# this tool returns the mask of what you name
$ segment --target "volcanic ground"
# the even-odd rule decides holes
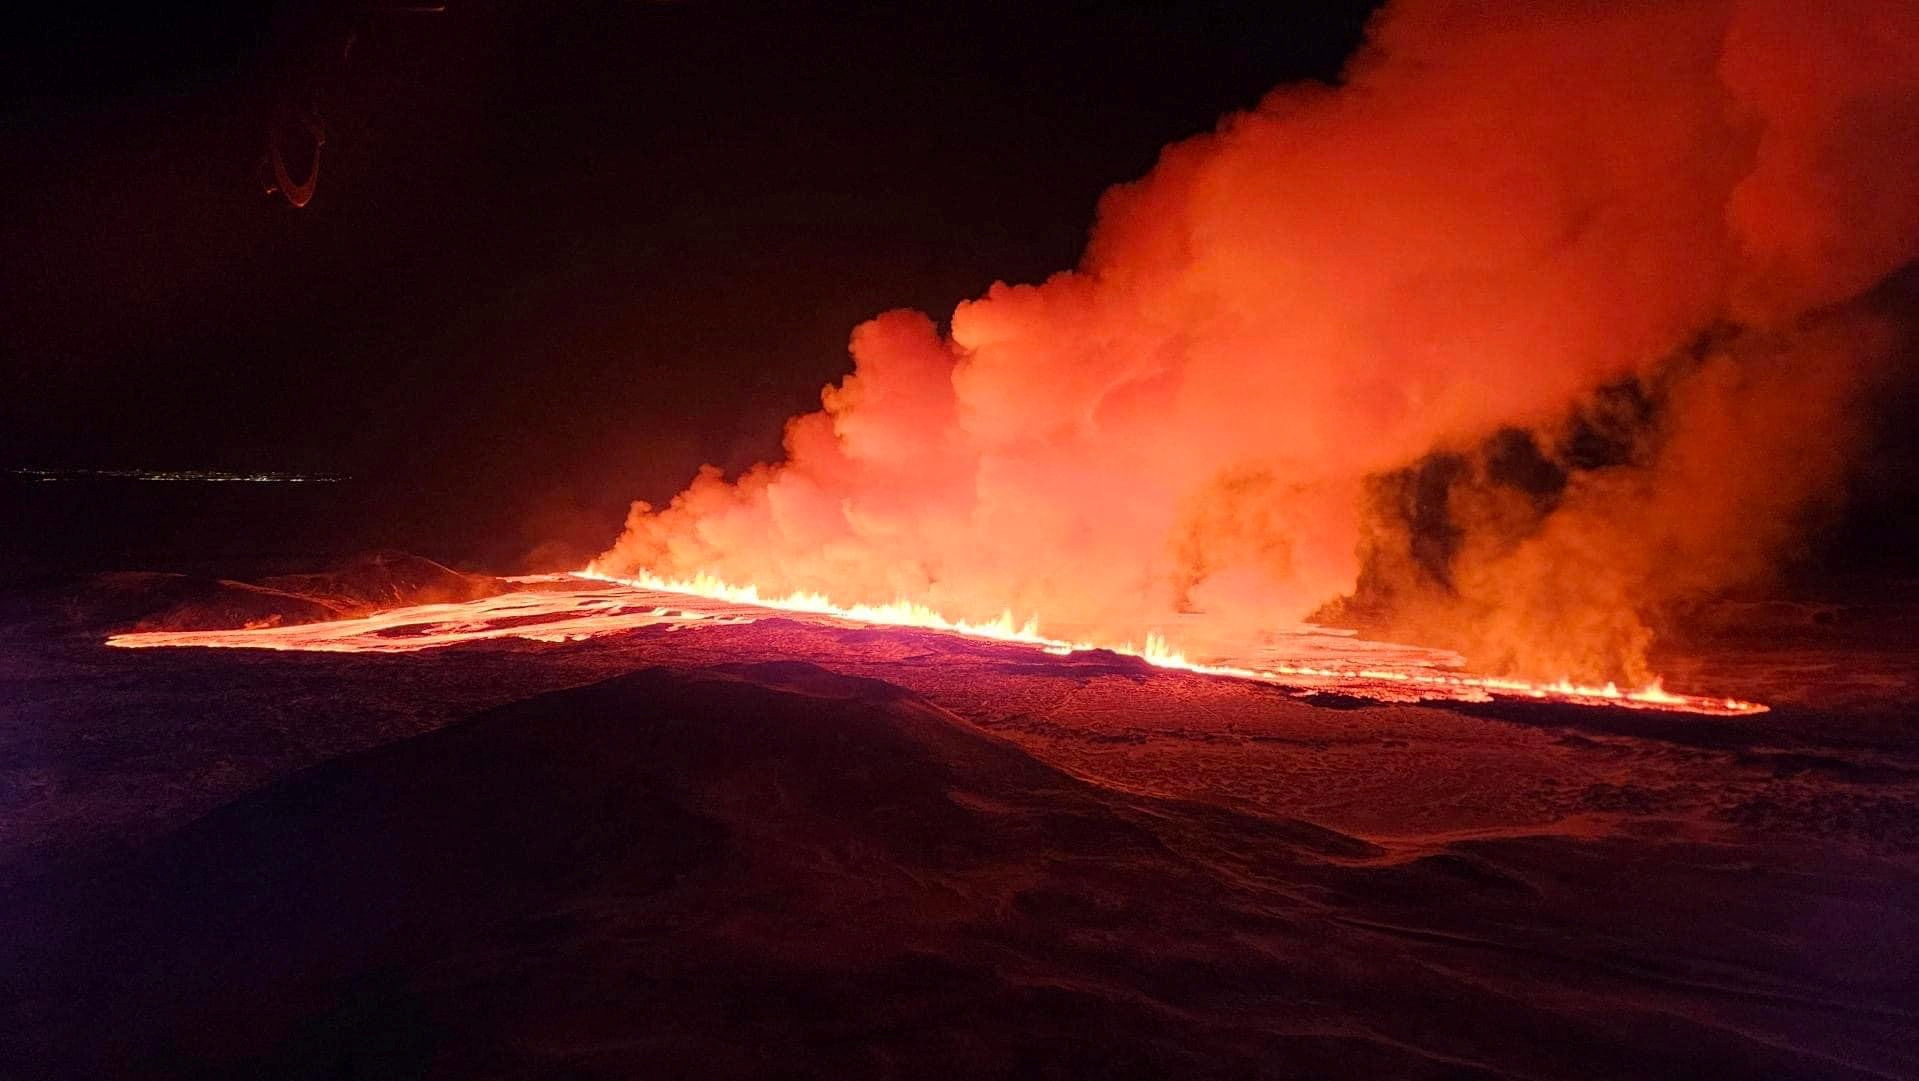
[[[1919,1068],[1919,739],[1909,604],[1739,610],[1718,645],[1665,661],[1692,683],[1771,703],[1770,713],[1723,717],[1517,702],[1394,704],[1155,668],[1139,660],[756,612],[750,622],[670,619],[568,643],[504,637],[404,653],[106,648],[97,604],[48,594],[14,598],[0,647],[0,1073],[24,1078],[655,1077],[1903,1078]],[[264,600],[237,586],[214,599],[253,612]]]

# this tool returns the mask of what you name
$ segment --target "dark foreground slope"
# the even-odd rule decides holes
[[[1653,837],[1537,835],[1463,841],[1411,855],[1274,814],[1123,792],[1071,776],[900,687],[792,661],[641,671],[533,698],[295,774],[157,840],[127,867],[14,892],[3,966],[9,1057],[25,1077],[1355,1077],[1913,1077],[1919,883],[1905,866],[1864,855],[1766,866],[1745,849]]]

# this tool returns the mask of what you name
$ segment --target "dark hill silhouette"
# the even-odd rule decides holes
[[[443,729],[306,769],[163,838],[120,873],[36,895],[40,909],[11,912],[48,928],[4,960],[18,1057],[34,1077],[1383,1077],[1864,1076],[1902,1063],[1899,956],[1839,962],[1844,935],[1785,944],[1751,867],[1711,866],[1705,850],[1545,837],[1465,843],[1417,859],[1286,818],[1117,791],[1070,775],[901,688],[792,661],[641,671],[499,707]],[[1897,927],[1913,901],[1838,884],[1831,902]],[[1794,1044],[1745,1037],[1784,1015],[1805,1021]]]

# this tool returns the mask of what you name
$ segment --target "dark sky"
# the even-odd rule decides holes
[[[705,460],[735,468],[775,452],[782,418],[816,404],[818,386],[846,370],[845,337],[865,317],[903,304],[943,315],[996,280],[1033,281],[1075,262],[1101,190],[1147,171],[1160,148],[1293,78],[1332,78],[1357,41],[1370,4],[846,5],[449,0],[442,14],[391,4],[154,4],[144,16],[44,12],[9,38],[1,145],[0,465],[343,470],[441,531],[601,537],[631,497],[666,498]],[[279,122],[291,159],[303,155],[298,114],[310,101],[327,127],[316,197],[302,210],[264,193],[256,177],[269,128]]]

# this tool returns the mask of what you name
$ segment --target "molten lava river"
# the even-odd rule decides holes
[[[1041,632],[1037,619],[1018,624],[1009,612],[989,623],[958,622],[914,603],[840,606],[815,593],[766,599],[755,589],[712,580],[618,579],[589,570],[570,574],[511,578],[520,590],[469,602],[401,607],[336,621],[225,630],[135,632],[111,636],[107,644],[121,648],[200,647],[336,652],[405,652],[507,638],[563,643],[662,624],[677,631],[776,617],[838,625],[905,627],[1023,645],[1058,655],[1095,649],[1135,658],[1155,666],[1278,685],[1310,694],[1332,693],[1388,701],[1444,700],[1482,702],[1500,698],[1722,715],[1764,713],[1766,706],[1736,699],[1675,694],[1654,683],[1640,689],[1533,682],[1467,673],[1456,653],[1368,641],[1345,632],[1310,627],[1276,637],[1247,654],[1193,658],[1170,646],[1162,633],[1148,632],[1141,643],[1105,643]]]

